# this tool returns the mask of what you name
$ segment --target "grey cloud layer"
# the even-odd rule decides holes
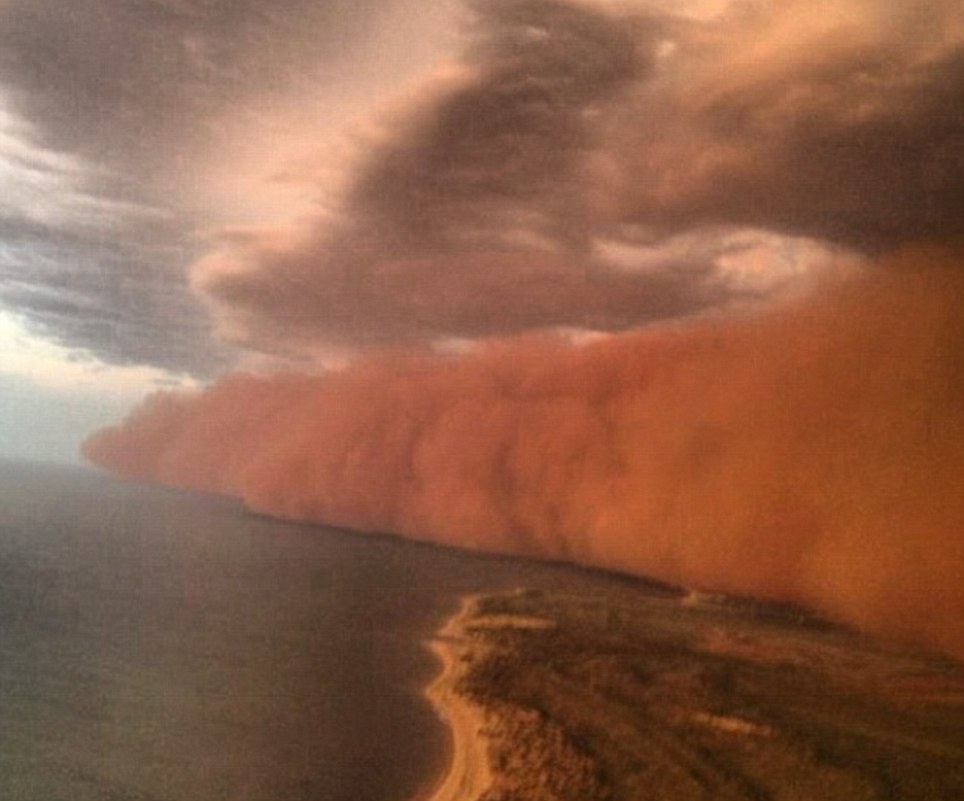
[[[179,371],[202,372],[218,363],[217,349],[201,347],[206,338],[204,317],[196,299],[185,291],[182,273],[177,269],[191,258],[184,224],[163,210],[114,198],[97,185],[96,168],[73,155],[43,147],[35,140],[34,130],[0,108],[4,115],[0,129],[0,179],[5,193],[0,200],[0,309],[12,310],[27,327],[43,337],[116,363],[147,363]]]
[[[921,238],[964,234],[964,31],[959,3],[937,0],[911,4],[891,1],[842,3],[789,1],[777,4],[741,5],[714,26],[697,26],[677,40],[677,49],[657,79],[640,88],[613,133],[617,214],[621,219],[674,228],[722,222],[763,226],[874,250]]]
[[[191,214],[174,191],[190,199],[192,183],[199,188],[198,154],[217,137],[221,118],[260,93],[275,91],[309,66],[322,70],[327,61],[347,56],[384,2],[343,3],[288,0],[268,4],[246,0],[84,0],[66,4],[53,0],[8,0],[0,5],[0,113],[16,123],[0,135],[0,174],[5,190],[0,203],[0,302],[42,335],[118,363],[140,362],[203,374],[225,361],[229,352],[212,342],[205,312],[187,286],[186,267],[199,253],[193,230],[208,223]]]
[[[616,269],[598,256],[602,245],[655,246],[680,233],[750,226],[871,252],[914,239],[960,235],[964,176],[962,145],[964,35],[952,4],[933,0],[908,9],[897,3],[735,3],[720,18],[700,21],[655,12],[615,15],[592,5],[538,0],[478,3],[463,79],[455,88],[427,90],[420,107],[370,152],[346,193],[340,216],[234,238],[195,268],[196,284],[215,301],[229,334],[246,344],[281,349],[318,341],[356,344],[509,334],[532,327],[565,326],[618,329],[724,302],[740,290],[718,275],[719,242],[691,251],[685,266],[672,259],[643,270],[624,262]]]
[[[401,136],[375,150],[350,192],[346,204],[358,240],[375,231],[382,246],[401,255],[465,248],[486,249],[518,245],[512,238],[520,227],[527,234],[577,252],[586,250],[588,235],[585,160],[595,145],[592,117],[620,91],[647,72],[649,59],[638,42],[612,20],[580,8],[542,0],[501,0],[477,4],[479,15],[468,60],[472,72],[460,88],[444,96],[420,116],[409,136]]]
[[[169,243],[152,242],[158,232],[142,232],[143,236],[133,242],[132,232],[106,240],[81,233],[28,225],[21,220],[0,220],[0,306],[14,311],[34,333],[70,348],[80,349],[115,364],[149,364],[175,371],[207,375],[225,366],[230,354],[223,346],[213,347],[209,341],[208,323],[197,298],[185,290],[178,266],[188,260],[190,252]]]
[[[600,3],[547,0],[489,0],[466,9],[466,35],[455,79],[429,81],[404,112],[382,120],[382,137],[358,144],[358,157],[334,212],[309,214],[287,227],[230,232],[193,270],[194,285],[212,302],[228,336],[253,348],[292,352],[334,343],[352,346],[509,334],[540,327],[622,328],[711,307],[748,291],[719,269],[729,237],[744,226],[872,252],[914,239],[961,236],[964,195],[964,31],[956,1],[928,0],[910,5],[889,0],[734,2],[716,18],[681,17],[667,4],[604,10]],[[183,273],[199,251],[194,229],[226,221],[198,219],[171,197],[196,183],[199,154],[226,136],[223,120],[244,106],[270,116],[273,93],[332,79],[331,65],[355,60],[384,10],[405,3],[226,0],[85,0],[67,5],[53,0],[10,0],[0,7],[0,89],[35,130],[39,145],[94,165],[82,185],[91,198],[160,208],[164,223],[124,215],[100,233],[59,223],[38,236],[35,221],[4,208],[8,252],[0,293],[53,335],[119,360],[135,359],[208,370],[206,327]],[[674,243],[680,237],[689,244],[682,259]]]
[[[167,172],[189,143],[204,136],[217,115],[241,105],[253,93],[275,89],[290,73],[315,67],[349,52],[377,8],[385,5],[384,0],[365,0],[351,4],[305,0],[282,0],[268,4],[255,0],[124,0],[81,0],[67,4],[54,0],[8,0],[0,11],[0,74],[22,113],[39,126],[49,146],[123,169],[140,182]]]
[[[623,20],[578,5],[542,0],[505,0],[477,4],[463,74],[455,88],[430,88],[410,119],[397,121],[393,136],[373,147],[348,189],[337,221],[318,219],[299,227],[233,236],[224,249],[201,261],[195,271],[197,287],[219,302],[228,333],[246,344],[277,349],[320,342],[351,346],[512,334],[535,327],[627,328],[646,320],[687,313],[720,300],[709,261],[690,263],[685,270],[638,272],[603,268],[593,257],[597,225],[590,195],[592,157],[600,146],[598,124],[625,91],[651,72],[657,25],[628,30]]]

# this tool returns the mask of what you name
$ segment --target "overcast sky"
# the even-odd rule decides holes
[[[960,237],[964,196],[964,23],[957,0],[817,0],[676,2],[509,0],[469,3],[404,0],[1,0],[0,28],[0,453],[69,459],[80,437],[152,388],[202,382],[226,367],[286,362],[309,369],[373,346],[429,347],[540,329],[611,331],[766,298],[816,271],[848,268],[858,259],[916,239]]]

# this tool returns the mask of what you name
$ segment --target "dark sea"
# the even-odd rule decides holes
[[[458,552],[393,539],[254,517],[234,500],[121,483],[87,470],[0,462],[0,800],[17,801],[405,801],[432,781],[444,767],[448,733],[420,693],[439,668],[422,643],[455,608],[461,593],[523,585],[548,586],[580,579],[578,571]]]

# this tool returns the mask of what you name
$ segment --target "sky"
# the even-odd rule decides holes
[[[87,420],[100,422],[150,389],[205,380],[234,364],[338,363],[364,347],[453,343],[538,329],[617,330],[765,295],[847,251],[947,223],[948,201],[960,192],[960,175],[937,166],[960,153],[959,135],[941,119],[960,85],[959,28],[952,4],[837,4],[462,2],[417,3],[411,0],[236,2],[209,0],[80,0],[67,7],[53,0],[5,0],[0,6],[0,366],[5,454],[72,459]],[[856,208],[853,193],[866,190],[876,209]],[[60,415],[75,401],[90,413]]]
[[[235,495],[256,511],[475,548],[581,562],[700,587],[799,602],[833,617],[964,656],[964,496],[964,229],[964,21],[957,0],[446,0],[277,0],[0,0],[0,454],[90,462],[128,478]]]

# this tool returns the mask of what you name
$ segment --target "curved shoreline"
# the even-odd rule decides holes
[[[440,718],[448,726],[450,741],[450,755],[445,773],[428,793],[418,795],[415,801],[473,801],[491,787],[493,778],[489,757],[489,743],[486,733],[486,711],[458,691],[457,685],[484,646],[470,637],[465,624],[475,613],[478,600],[481,596],[469,595],[461,598],[458,612],[448,619],[427,644],[442,664],[441,672],[425,690],[425,694]]]
[[[964,671],[958,663],[785,614],[728,600],[641,594],[521,591],[463,596],[459,609],[426,644],[441,662],[442,670],[424,693],[450,731],[447,770],[417,801],[478,801],[495,797],[544,801],[595,801],[608,798],[667,797],[794,797],[835,801],[876,796],[874,787],[896,787],[896,796],[909,799],[964,798],[960,733],[964,720]]]

